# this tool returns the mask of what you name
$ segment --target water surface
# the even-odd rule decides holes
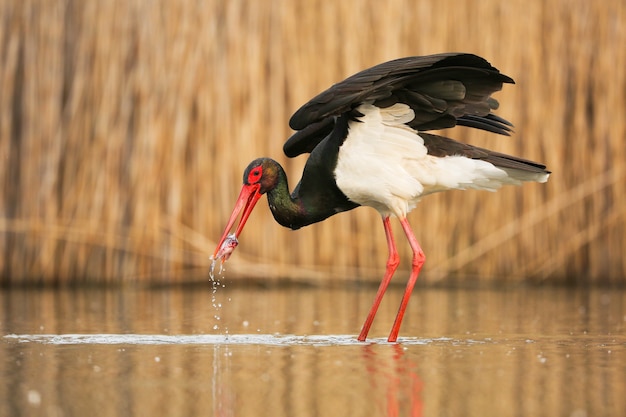
[[[5,290],[0,293],[0,416],[207,416],[621,416],[626,407],[626,291],[618,289],[523,288],[496,289],[451,289],[415,288],[397,345],[385,342],[403,291],[393,287],[384,300],[366,344],[355,341],[376,288],[256,287],[228,285],[215,291],[209,283],[206,287],[142,290],[132,289],[96,290]]]

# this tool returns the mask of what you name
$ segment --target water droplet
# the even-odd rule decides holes
[[[41,394],[36,390],[29,390],[27,394],[27,399],[30,405],[39,406],[41,403]]]

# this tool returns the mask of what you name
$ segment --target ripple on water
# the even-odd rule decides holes
[[[209,335],[205,334],[187,335],[135,334],[10,334],[3,337],[6,342],[51,344],[56,345],[98,344],[109,345],[121,344],[130,345],[252,345],[289,346],[300,345],[323,346],[348,346],[372,344],[396,344],[387,342],[386,338],[372,338],[365,342],[359,342],[354,335],[309,335],[305,336],[276,334],[231,334]],[[398,343],[404,345],[427,345],[434,344],[467,345],[494,343],[492,339],[478,340],[474,339],[433,338],[400,338]]]

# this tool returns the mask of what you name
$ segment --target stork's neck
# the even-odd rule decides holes
[[[267,196],[270,209],[276,221],[283,226],[294,230],[323,220],[340,212],[352,209],[358,205],[349,201],[336,187],[333,183],[327,183],[316,181],[315,188],[311,188],[310,181],[305,181],[307,170],[303,173],[303,177],[292,193],[289,193],[288,180],[282,167],[276,162],[277,173],[275,186],[267,192]],[[318,172],[315,177],[319,179]],[[307,182],[307,187],[302,186]]]
[[[276,221],[283,226],[294,229],[301,227],[303,218],[306,218],[306,212],[302,200],[296,196],[292,196],[289,191],[287,176],[280,164],[276,164],[278,169],[277,176],[277,181],[274,188],[267,192],[267,196],[270,209]]]

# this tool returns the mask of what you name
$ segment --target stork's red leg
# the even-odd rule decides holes
[[[399,264],[399,256],[396,247],[390,223],[389,216],[383,218],[383,223],[389,252],[385,274],[381,282],[374,301],[358,338],[359,341],[364,341],[366,338],[384,294],[390,282],[393,275]]]
[[[418,242],[406,218],[402,218],[400,221],[413,252],[412,269],[398,312],[388,339],[389,342],[395,342],[397,339],[401,323],[411,294],[420,271],[425,261],[425,255]]]

